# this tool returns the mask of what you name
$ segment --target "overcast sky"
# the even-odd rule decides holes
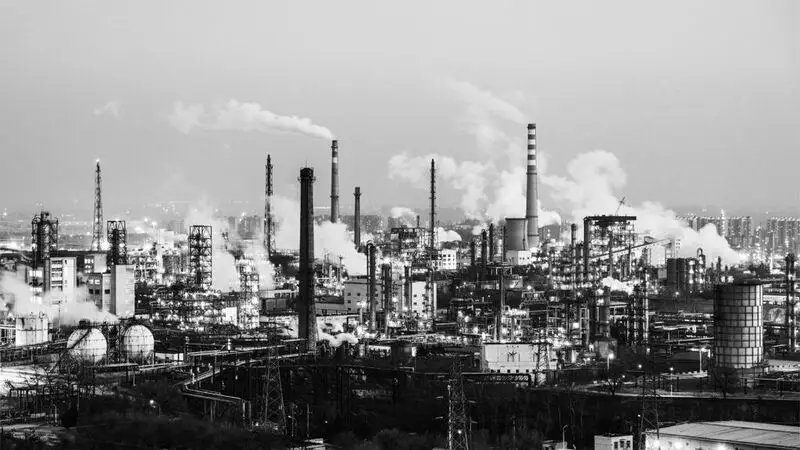
[[[564,172],[567,163],[579,153],[601,148],[617,154],[629,176],[623,195],[635,200],[658,200],[668,205],[713,204],[731,209],[776,206],[796,210],[800,199],[800,7],[793,1],[536,2],[532,1],[327,1],[305,2],[262,1],[208,2],[195,1],[96,2],[0,2],[0,147],[3,169],[0,179],[0,206],[31,207],[41,201],[50,209],[62,204],[91,207],[93,161],[100,157],[104,172],[104,197],[107,211],[158,200],[207,198],[219,202],[241,199],[258,201],[263,194],[263,158],[268,151],[274,157],[277,193],[294,196],[300,167],[307,163],[317,169],[317,202],[327,203],[329,181],[329,141],[308,135],[223,126],[214,112],[234,101],[257,104],[274,114],[301,117],[330,130],[340,141],[342,210],[351,210],[353,185],[361,185],[367,205],[425,204],[426,192],[388,177],[388,158],[405,150],[410,155],[437,153],[463,160],[508,159],[482,150],[461,120],[469,106],[441,82],[452,79],[491,93],[516,107],[538,126],[539,147],[552,174]],[[524,126],[498,120],[498,127],[525,143]],[[439,203],[458,205],[457,195],[443,186]],[[190,122],[169,120],[180,101]],[[542,202],[553,209],[547,192],[543,189]]]

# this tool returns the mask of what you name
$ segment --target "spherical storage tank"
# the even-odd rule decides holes
[[[714,330],[715,334],[714,349],[714,355],[717,366],[736,369],[749,369],[761,363],[763,356],[763,325],[762,320],[763,286],[757,282],[742,282],[734,284],[715,286],[714,299]]]
[[[150,360],[154,352],[154,337],[150,329],[143,325],[139,324],[128,326],[122,333],[121,338],[121,346],[124,358],[130,361],[136,361],[141,362]]]
[[[71,333],[67,341],[67,347],[70,357],[78,361],[90,363],[96,363],[103,359],[106,355],[107,349],[107,340],[100,330],[93,328],[84,328],[75,330]]]

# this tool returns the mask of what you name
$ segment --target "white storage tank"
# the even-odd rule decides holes
[[[100,330],[93,328],[82,328],[76,330],[71,333],[67,341],[67,348],[69,352],[69,356],[74,360],[86,363],[95,364],[102,360],[106,356],[107,350],[107,340]]]
[[[154,337],[150,329],[143,325],[139,324],[135,324],[128,327],[122,332],[121,339],[121,347],[123,356],[127,361],[144,362],[150,361],[154,353]]]
[[[35,314],[35,313],[29,314],[17,317],[15,323],[15,346],[25,346],[45,343],[49,341],[49,321],[47,317],[44,313]]]

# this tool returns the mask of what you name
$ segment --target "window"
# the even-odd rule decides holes
[[[106,294],[110,294],[110,289],[105,289],[104,292]]]
[[[614,442],[614,449],[618,449],[618,442]]]

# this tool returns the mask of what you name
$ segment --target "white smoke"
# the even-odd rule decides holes
[[[478,147],[494,158],[485,162],[469,161],[459,161],[447,156],[433,154],[417,157],[402,153],[391,158],[389,162],[390,178],[403,180],[421,187],[427,186],[423,179],[427,177],[431,158],[437,161],[437,179],[445,182],[461,194],[460,206],[468,218],[497,222],[506,217],[525,217],[526,174],[523,124],[526,116],[519,108],[495,94],[462,81],[445,80],[444,86],[454,93],[456,98],[466,104],[466,109],[460,121],[465,131],[474,136]],[[561,223],[560,217],[556,212],[544,210],[539,203],[539,226]],[[538,158],[540,174],[545,168],[545,155],[540,152]],[[503,124],[514,123],[514,133],[510,134],[503,129]],[[508,159],[504,162],[497,159],[497,155],[505,155]]]
[[[391,208],[390,213],[391,217],[395,219],[399,219],[402,225],[410,227],[416,226],[416,221],[417,213],[413,209],[401,206],[396,206]]]
[[[253,265],[259,277],[259,285],[260,289],[274,289],[274,276],[275,272],[273,266],[270,262],[265,248],[263,244],[263,231],[261,231],[256,238],[251,241],[246,241],[244,247],[244,253],[245,257],[253,261]]]
[[[326,221],[314,226],[314,248],[315,258],[322,259],[326,254],[335,259],[342,255],[342,262],[350,275],[363,275],[366,271],[366,255],[358,253],[345,224]],[[298,201],[277,196],[273,199],[273,209],[276,220],[276,246],[281,249],[294,250],[299,249],[300,231],[300,205]],[[362,235],[362,239],[365,243],[369,236]]]
[[[549,188],[551,194],[559,203],[569,208],[574,220],[579,223],[584,216],[602,214],[613,214],[619,206],[619,214],[637,216],[636,230],[660,239],[675,238],[680,239],[681,247],[679,256],[691,257],[695,255],[697,248],[702,247],[709,258],[714,259],[721,256],[726,263],[734,263],[738,261],[738,254],[730,248],[726,239],[718,235],[715,228],[707,226],[698,232],[690,228],[676,217],[674,212],[655,202],[644,202],[638,206],[620,205],[617,194],[625,185],[627,176],[618,159],[614,154],[600,149],[576,156],[567,166],[568,177],[545,175],[540,177],[543,185]]]
[[[223,232],[229,228],[228,223],[215,215],[213,207],[206,201],[201,201],[191,206],[185,220],[187,227],[194,225],[210,225],[212,229],[212,288],[223,291],[238,291],[240,287],[239,274],[234,256],[227,250]]]
[[[324,258],[324,254],[328,254],[333,258],[342,257],[342,262],[350,275],[362,275],[366,273],[366,256],[356,250],[344,223],[333,223],[326,221],[314,227],[314,240],[315,258],[320,259]]]
[[[331,335],[320,330],[318,330],[318,336],[319,340],[323,340],[328,342],[333,348],[339,348],[344,342],[355,346],[359,342],[356,336],[350,333],[339,333],[335,335]]]
[[[394,156],[389,161],[389,175],[391,179],[400,179],[416,186],[427,186],[424,182],[427,176],[431,159],[436,160],[439,168],[437,178],[446,182],[454,189],[461,193],[460,207],[468,218],[498,222],[506,217],[524,217],[526,205],[526,176],[524,167],[507,170],[498,170],[492,161],[485,163],[472,161],[456,162],[453,158],[435,154],[430,154],[423,156],[410,156],[405,152]],[[557,212],[545,210],[539,201],[539,225],[544,226],[561,223],[561,217]],[[494,192],[491,199],[486,192]]]
[[[461,241],[460,235],[456,232],[452,230],[446,230],[439,226],[436,230],[436,238],[437,242],[446,242]]]
[[[613,291],[625,292],[629,295],[632,295],[634,289],[632,283],[628,282],[622,282],[618,280],[614,279],[610,277],[606,277],[601,280],[601,284],[606,287],[608,287]]]
[[[66,298],[63,303],[53,303],[51,294],[47,293],[40,299],[35,300],[30,287],[14,273],[5,271],[0,274],[0,292],[3,298],[3,307],[16,317],[32,314],[44,313],[53,325],[76,325],[82,320],[99,323],[104,322],[117,322],[117,317],[110,313],[99,310],[93,301],[88,301],[88,289],[84,286],[76,288],[74,298]]]
[[[258,103],[248,103],[232,99],[220,107],[215,108],[206,115],[204,105],[194,104],[186,106],[179,102],[175,103],[171,114],[166,117],[169,123],[183,133],[188,134],[193,128],[202,128],[211,130],[234,131],[254,131],[299,134],[329,140],[333,139],[333,133],[327,128],[313,123],[310,119],[296,116],[283,116],[264,109]]]

